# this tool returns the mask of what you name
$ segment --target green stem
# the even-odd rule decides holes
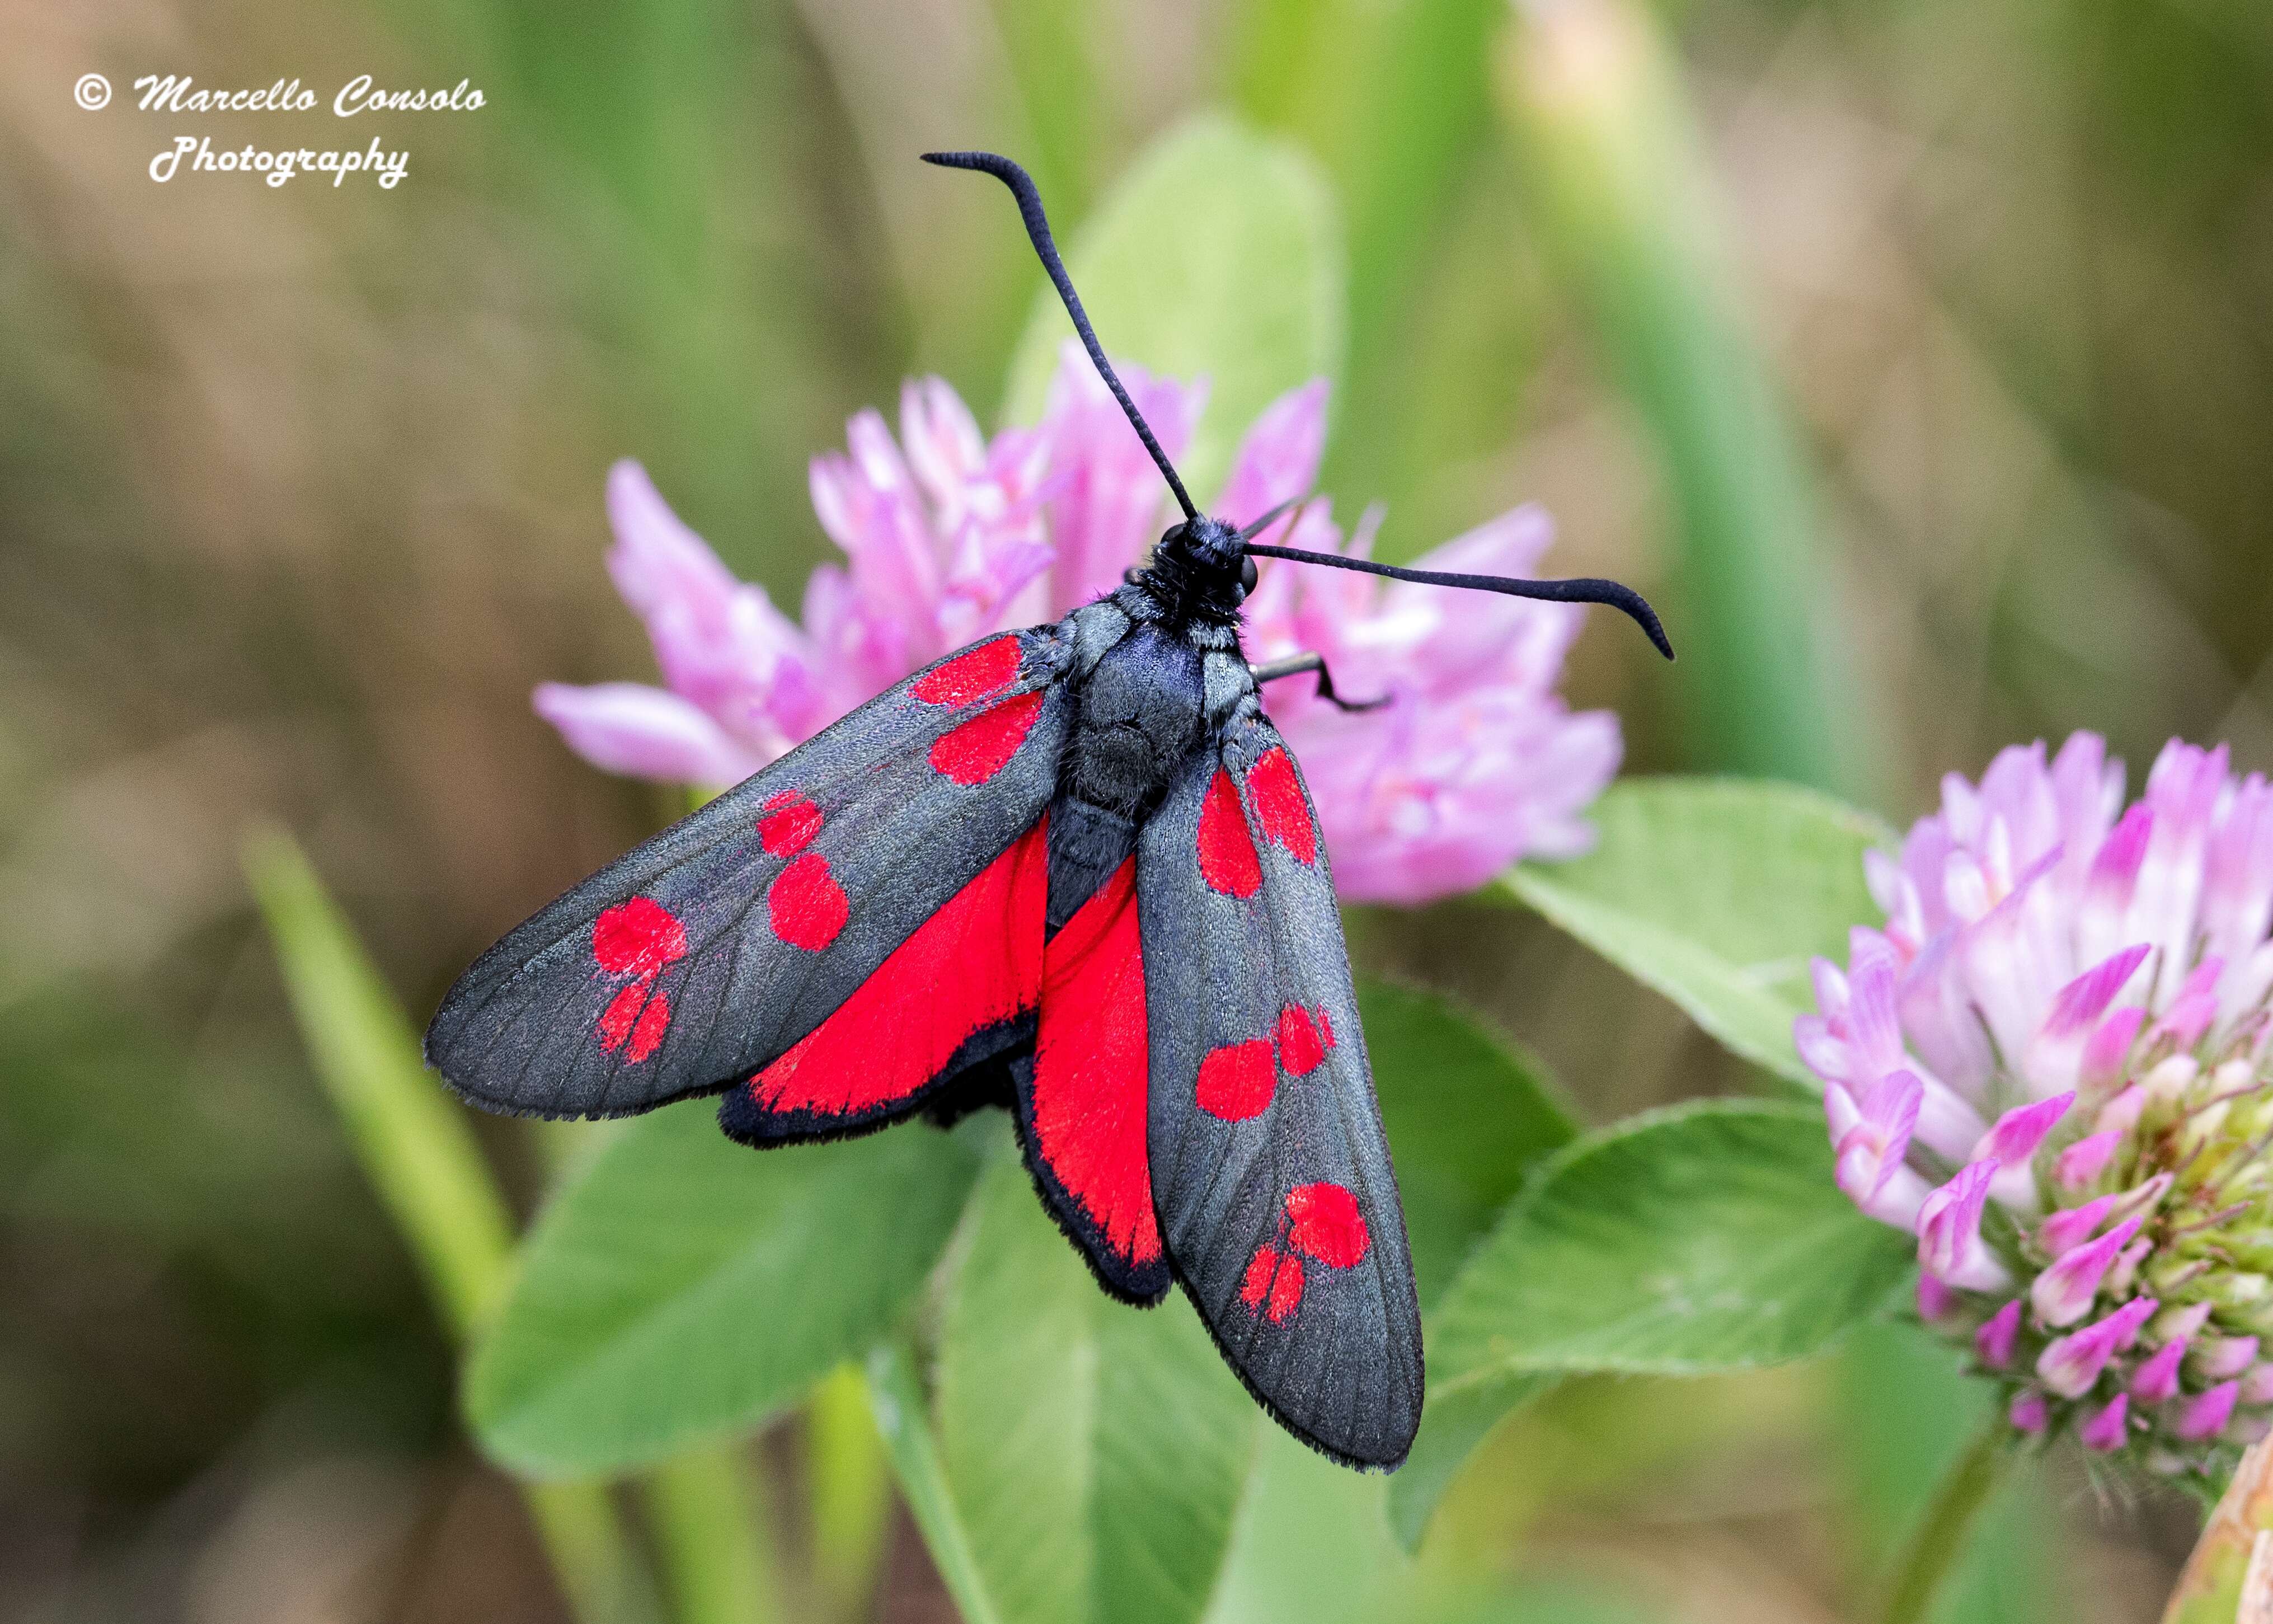
[[[349,1145],[416,1259],[446,1327],[461,1347],[484,1324],[507,1279],[513,1232],[507,1208],[465,1117],[426,1072],[414,1030],[297,846],[281,831],[262,830],[249,837],[243,861],[275,947],[287,990],[317,1074],[346,1125]],[[641,1613],[641,1585],[619,1517],[603,1484],[523,1485],[531,1515],[570,1610],[584,1624],[613,1624]]]
[[[1974,1521],[2003,1479],[2012,1452],[2001,1414],[1983,1427],[1939,1485],[1922,1522],[1901,1553],[1880,1617],[1881,1624],[1923,1624],[1943,1582],[1966,1548],[1967,1538]]]
[[[731,1446],[684,1454],[649,1470],[641,1483],[678,1624],[767,1624],[787,1616],[782,1602],[778,1566],[755,1477]]]

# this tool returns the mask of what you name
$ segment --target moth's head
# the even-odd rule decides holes
[[[1163,534],[1154,553],[1153,569],[1174,583],[1179,594],[1198,610],[1222,617],[1235,615],[1242,601],[1257,583],[1257,566],[1246,553],[1243,537],[1232,526],[1203,514],[1177,523]]]

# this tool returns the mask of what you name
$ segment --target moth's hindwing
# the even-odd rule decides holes
[[[1011,1068],[1019,1130],[1030,1169],[1046,1205],[1085,1257],[1104,1289],[1124,1300],[1145,1305],[1159,1301],[1172,1282],[1149,1183],[1146,1146],[1150,1067],[1146,966],[1140,944],[1135,858],[1125,855],[1047,942],[1035,1052]]]
[[[1420,1317],[1401,1209],[1369,1074],[1336,901],[1316,816],[1291,755],[1267,718],[1242,716],[1189,759],[1138,839],[1136,877],[1150,1016],[1149,1164],[1153,1197],[1172,1265],[1226,1357],[1257,1396],[1293,1432],[1332,1456],[1360,1466],[1392,1467],[1404,1459],[1418,1425],[1423,1389]]]
[[[1050,628],[987,638],[917,673],[535,914],[479,959],[452,989],[427,1032],[426,1055],[452,1086],[477,1105],[554,1118],[622,1116],[692,1095],[731,1089],[721,1118],[736,1137],[761,1141],[853,1131],[903,1115],[955,1071],[1030,1033],[1039,999],[1046,863],[1040,828],[1069,726],[1062,639]]]

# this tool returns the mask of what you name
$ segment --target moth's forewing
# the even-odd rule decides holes
[[[454,1090],[486,1109],[553,1117],[621,1116],[730,1087],[750,1097],[729,1114],[749,1138],[806,1137],[873,1124],[911,1109],[986,1030],[1031,1014],[1039,989],[1040,917],[1034,883],[1006,883],[1001,866],[1047,806],[1069,725],[1061,643],[1054,628],[992,637],[917,673],[548,905],[481,957],[446,996],[426,1035],[426,1055]],[[841,1011],[943,910],[954,920],[959,978],[889,976],[901,990],[859,1034],[864,1058],[856,1089],[840,1097],[793,1087],[788,1109],[769,1109],[751,1082]]]
[[[1229,1362],[1270,1410],[1302,1439],[1347,1463],[1390,1468],[1404,1459],[1418,1425],[1423,1387],[1420,1318],[1401,1209],[1371,1082],[1334,891],[1314,812],[1290,754],[1268,719],[1251,714],[1193,755],[1138,839],[1137,884],[1150,1016],[1149,1164],[1155,1202],[1174,1267]]]

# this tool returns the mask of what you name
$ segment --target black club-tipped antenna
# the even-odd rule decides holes
[[[1038,192],[1028,173],[1017,163],[996,154],[974,151],[923,153],[923,161],[940,166],[979,171],[999,178],[1015,196],[1033,247],[1058,291],[1087,352],[1167,481],[1187,519],[1198,518],[1198,513],[1171,462],[1107,360],[1058,252]]]
[[[1476,590],[1547,601],[1600,604],[1618,609],[1635,620],[1665,658],[1674,659],[1674,651],[1656,613],[1640,594],[1619,583],[1596,578],[1538,580],[1409,569],[1362,559],[1250,543],[1244,548],[1249,554],[1355,570],[1392,579],[1466,590]]]
[[[1362,560],[1255,543],[1249,538],[1262,533],[1295,503],[1287,501],[1250,523],[1238,534],[1246,553],[1360,571],[1397,580],[1552,601],[1602,604],[1623,611],[1638,622],[1654,645],[1669,661],[1675,654],[1657,614],[1641,595],[1619,583],[1593,578],[1542,580],[1414,570]],[[1016,199],[1032,245],[1055,287],[1090,357],[1171,489],[1187,520],[1200,516],[1176,471],[1108,361],[1058,252],[1040,199],[1029,174],[1013,160],[979,150],[923,153],[925,162],[986,173],[1001,181]]]

